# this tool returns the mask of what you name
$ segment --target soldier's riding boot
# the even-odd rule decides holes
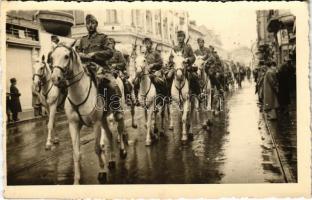
[[[199,94],[201,94],[200,87],[200,85],[198,77],[196,73],[189,73],[190,87],[191,92],[196,95],[197,95],[198,99],[201,100],[201,96],[203,96]]]
[[[133,84],[134,88],[132,89],[134,89],[135,101],[136,106],[140,106],[140,103],[138,98],[139,88],[140,84],[139,86],[139,80],[136,76],[134,80],[133,79]]]
[[[123,80],[125,91],[126,102],[129,107],[132,103],[135,103],[135,98],[132,92],[133,89],[132,86],[128,80],[129,79],[124,78],[126,79],[123,79]]]

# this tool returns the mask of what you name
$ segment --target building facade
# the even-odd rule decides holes
[[[70,27],[73,23],[73,18],[72,14],[64,12],[38,11],[32,10],[34,11],[11,11],[7,13],[6,26],[6,86],[7,92],[9,92],[10,80],[14,76],[17,80],[17,86],[21,94],[20,100],[21,100],[22,109],[25,110],[32,109],[32,94],[31,87],[32,83],[33,67],[34,62],[43,54],[47,55],[47,54],[51,49],[51,35],[70,36]],[[62,30],[61,33],[57,30]]]
[[[88,14],[92,14],[98,19],[98,31],[104,33],[110,37],[114,38],[117,42],[117,48],[125,54],[130,54],[135,43],[139,49],[142,48],[142,39],[145,37],[150,37],[154,43],[154,47],[165,51],[169,51],[173,44],[176,44],[176,32],[179,30],[184,30],[188,36],[188,13],[184,11],[179,11],[155,9],[154,10],[148,9],[104,9],[104,10],[88,12],[80,11],[74,11],[75,24],[72,28],[72,36],[75,38],[80,38],[85,35],[87,35],[87,31],[85,25],[85,16]]]
[[[296,41],[295,16],[291,14],[289,10],[265,10],[261,11],[257,11],[257,18],[258,46],[258,59],[274,59],[279,66],[288,59],[291,54],[295,52]]]

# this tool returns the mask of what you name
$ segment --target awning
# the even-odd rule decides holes
[[[294,24],[295,18],[296,17],[291,14],[285,14],[287,15],[282,15],[274,17],[270,19],[267,28],[268,32],[277,32],[283,26],[293,26]]]

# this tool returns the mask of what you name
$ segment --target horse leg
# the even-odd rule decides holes
[[[183,107],[182,124],[182,139],[181,137],[182,144],[186,144],[188,139],[187,128],[188,128],[189,112],[189,101],[185,101]]]
[[[81,125],[75,122],[69,122],[69,129],[71,137],[73,149],[74,170],[74,184],[79,184],[80,178],[80,133]]]
[[[52,103],[54,104],[49,105],[49,111],[48,128],[48,134],[45,148],[46,150],[50,150],[52,145],[52,133],[54,125],[54,122],[56,110],[56,103]]]
[[[152,105],[146,112],[147,116],[146,126],[147,128],[146,139],[145,144],[146,146],[150,146],[152,144],[151,131],[151,123],[153,112],[154,110]]]
[[[106,119],[104,118],[102,121],[101,137],[100,142],[101,148],[108,156],[108,168],[110,169],[114,169],[115,167],[115,146],[113,140],[113,134],[109,127],[109,126]],[[105,148],[105,141],[108,141],[108,143]]]
[[[120,137],[120,157],[123,159],[125,159],[127,155],[126,147],[125,144],[128,144],[128,136],[129,135],[125,134],[125,125],[124,118],[121,114],[116,118],[117,124],[117,128],[118,134]]]
[[[132,127],[136,129],[137,128],[137,124],[135,122],[135,116],[134,118],[135,114],[135,104],[134,103],[136,102],[132,102],[131,105],[131,111],[132,123]]]
[[[101,126],[101,122],[96,122],[93,127],[94,128],[95,138],[95,151],[98,157],[100,170],[99,169],[98,177],[98,181],[102,184],[106,183],[107,181],[107,174],[108,170],[107,161],[107,153],[105,148],[110,145],[108,145],[106,146],[105,144],[107,140],[107,134],[103,127],[102,129]]]
[[[166,104],[162,106],[161,109],[161,129],[159,134],[162,138],[164,135],[164,125],[165,113],[167,105]]]
[[[170,121],[169,126],[169,130],[173,130],[174,128],[173,123],[173,119],[174,121],[172,113],[170,113],[170,109],[172,112],[174,109],[173,104],[172,102],[169,106],[168,104],[168,117]]]

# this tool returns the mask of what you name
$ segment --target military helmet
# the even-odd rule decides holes
[[[97,19],[95,18],[96,17],[91,14],[89,14],[87,15],[86,16],[85,20],[86,18],[86,22],[91,21],[96,21],[94,22],[98,23]]]
[[[204,42],[204,39],[201,37],[200,36],[197,40],[198,44],[200,42]]]
[[[145,37],[142,42],[144,44],[146,44],[148,42],[152,43],[152,42],[151,38],[147,37]]]
[[[186,36],[184,31],[181,30],[177,32],[177,36],[179,37],[180,36],[184,36],[185,37]]]

